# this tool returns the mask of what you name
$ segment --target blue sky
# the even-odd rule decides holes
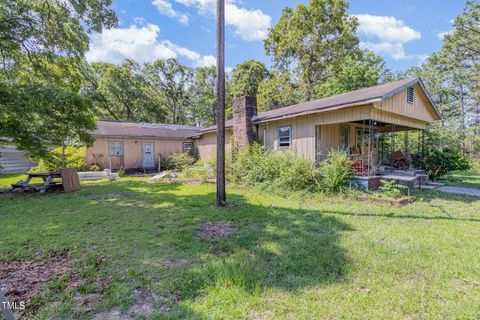
[[[87,54],[88,61],[107,61],[117,64],[127,57],[142,62],[148,62],[159,58],[163,59],[175,57],[190,66],[206,66],[215,64],[215,0],[115,0],[113,6],[120,20],[119,27],[92,36],[90,50]],[[356,15],[360,22],[358,33],[364,47],[372,50],[384,57],[390,69],[400,71],[421,63],[426,57],[440,48],[442,43],[441,36],[452,29],[452,20],[463,10],[464,0],[350,0],[349,14]],[[294,7],[301,3],[307,3],[307,0],[227,0],[226,9],[226,65],[230,69],[244,60],[257,59],[270,65],[270,58],[264,54],[263,40],[269,27],[275,25],[281,15],[282,8],[286,6]]]

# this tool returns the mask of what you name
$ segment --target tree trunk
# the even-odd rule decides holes
[[[225,33],[225,4],[224,0],[217,0],[217,79],[217,106],[216,110],[217,132],[217,182],[217,206],[224,206],[226,201],[225,178],[225,63],[224,59]]]
[[[461,128],[461,134],[462,140],[461,145],[464,156],[466,157],[467,153],[465,139],[466,120],[465,103],[465,96],[463,88],[463,85],[460,85],[460,90],[461,116],[461,124],[460,122]]]

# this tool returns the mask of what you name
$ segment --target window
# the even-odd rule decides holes
[[[341,125],[340,128],[340,146],[342,150],[346,150],[349,146],[349,139],[350,127],[346,125]]]
[[[110,156],[123,156],[124,154],[124,146],[123,142],[119,141],[109,141],[109,152]]]
[[[414,102],[414,88],[412,87],[408,87],[407,92],[407,101],[409,104],[413,104]]]
[[[284,126],[286,127],[282,127],[278,128],[278,146],[281,147],[290,147],[291,143],[291,126]]]
[[[183,145],[183,153],[187,153],[191,155],[193,152],[193,143],[189,142],[184,142]]]

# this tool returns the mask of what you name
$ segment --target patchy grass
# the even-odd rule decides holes
[[[280,197],[257,190],[228,189],[228,198],[231,205],[224,209],[214,208],[215,185],[148,184],[143,179],[125,178],[114,182],[107,181],[82,183],[82,190],[75,193],[0,195],[0,261],[38,260],[61,255],[70,257],[74,262],[68,279],[52,281],[27,308],[28,319],[92,319],[97,314],[114,317],[160,319],[315,319],[319,318],[332,319],[471,319],[480,317],[480,198],[431,192],[415,193],[419,201],[401,208],[358,201],[347,197],[300,196]],[[218,225],[218,221],[229,229],[219,237],[198,237],[207,226]]]
[[[13,184],[21,180],[25,181],[27,179],[27,175],[25,174],[7,174],[5,175],[0,175],[0,189],[5,188],[9,188]],[[39,178],[33,178],[35,179],[31,179],[32,183],[41,183],[43,179]]]
[[[472,171],[464,172],[455,172],[448,178],[441,182],[443,182],[447,184],[447,185],[452,186],[472,188],[480,188],[480,171],[474,170],[470,170]]]

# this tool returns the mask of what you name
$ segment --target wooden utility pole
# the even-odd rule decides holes
[[[226,201],[225,176],[225,63],[224,59],[225,49],[225,4],[224,0],[217,0],[217,79],[217,105],[216,110],[217,134],[217,177],[216,181],[217,185],[217,206],[223,206]]]

